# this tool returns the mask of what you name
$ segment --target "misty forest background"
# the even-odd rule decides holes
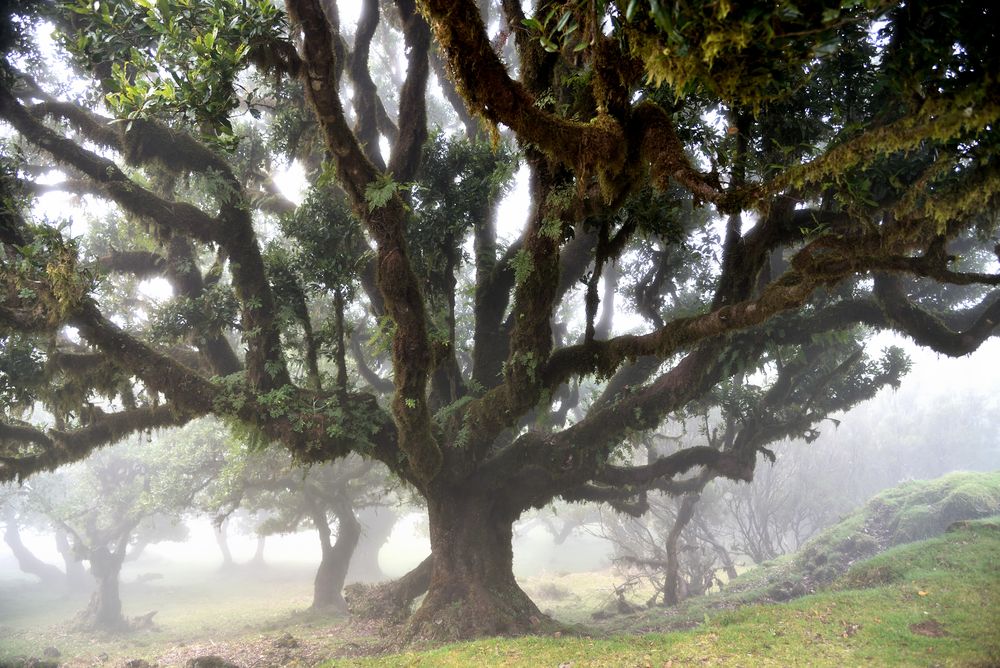
[[[400,651],[415,662],[528,663],[571,650],[592,663],[637,652],[619,633],[656,652],[728,652],[788,664],[816,656],[831,664],[926,658],[985,664],[1000,656],[1000,639],[983,629],[1000,602],[993,542],[1000,501],[1000,328],[999,10],[988,3],[859,1],[733,3],[724,1],[504,0],[13,0],[0,16],[0,609],[0,662],[150,665],[310,665]],[[433,647],[468,639],[455,656]],[[596,635],[599,645],[564,644]]]

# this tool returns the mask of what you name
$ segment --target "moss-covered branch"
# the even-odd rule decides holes
[[[111,199],[128,212],[153,221],[157,225],[199,241],[220,244],[228,253],[236,293],[241,302],[244,335],[248,344],[247,365],[249,379],[257,386],[265,389],[285,384],[288,378],[274,316],[275,308],[249,211],[239,189],[221,204],[219,217],[213,218],[191,204],[164,199],[133,181],[112,161],[88,150],[48,128],[28,112],[5,87],[0,87],[0,112],[24,137],[62,162],[70,165],[94,181]],[[193,159],[207,158],[202,153],[212,153],[192,140],[188,140],[199,147]]]
[[[403,26],[404,39],[407,56],[407,72],[400,94],[398,129],[399,133],[390,158],[389,171],[398,182],[408,182],[414,178],[419,167],[422,148],[428,137],[427,122],[426,88],[429,75],[429,53],[431,38],[430,31],[423,17],[417,12],[414,0],[396,0]]]
[[[84,459],[97,448],[114,443],[131,434],[161,428],[183,425],[198,415],[166,403],[157,407],[150,406],[111,413],[96,415],[87,426],[69,431],[50,430],[46,432],[24,424],[19,425],[0,422],[0,445],[3,453],[0,457],[0,481],[22,480],[35,473],[52,470],[60,466]]]
[[[974,319],[965,324],[965,330],[955,331],[938,317],[916,305],[908,299],[898,278],[878,273],[875,278],[875,294],[891,326],[914,339],[918,343],[940,353],[955,357],[966,355],[974,351],[988,338],[996,334],[1000,325],[1000,293],[993,291],[982,300],[980,308],[973,309]]]
[[[305,63],[304,73],[307,95],[320,123],[326,144],[338,166],[338,177],[377,246],[376,282],[383,296],[387,313],[395,323],[393,346],[395,396],[393,402],[393,415],[399,430],[399,447],[408,457],[409,464],[418,479],[429,480],[438,473],[442,461],[441,450],[432,433],[430,416],[426,399],[426,387],[431,367],[431,356],[424,301],[407,252],[404,229],[407,211],[398,193],[392,192],[387,201],[377,204],[369,201],[369,188],[386,181],[384,176],[367,157],[346,122],[337,89],[333,84],[338,66],[333,32],[317,0],[291,0],[288,4],[290,18],[303,32]]]

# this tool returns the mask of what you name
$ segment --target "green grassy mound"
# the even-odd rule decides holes
[[[929,481],[910,481],[880,493],[854,514],[810,541],[792,562],[796,570],[793,574],[815,584],[826,584],[841,574],[858,559],[874,555],[892,546],[918,541],[938,535],[954,522],[976,519],[1000,514],[1000,472],[988,473],[957,472]]]
[[[338,660],[325,666],[573,666],[650,666],[729,665],[756,666],[933,665],[1000,666],[1000,551],[1000,517],[989,520],[959,523],[954,530],[932,539],[892,548],[876,557],[855,565],[826,591],[783,604],[759,604],[715,615],[696,630],[664,634],[620,635],[607,638],[583,637],[533,637],[517,639],[490,639],[371,659]]]
[[[844,574],[854,565],[894,546],[938,535],[954,522],[1000,515],[1000,473],[956,472],[931,481],[910,481],[884,491],[871,499],[867,504],[812,539],[798,552],[763,564],[727,584],[725,591],[688,600],[673,608],[653,608],[630,615],[617,616],[601,622],[600,627],[606,631],[639,633],[693,628],[702,622],[706,616],[756,603],[781,602],[819,591]]]

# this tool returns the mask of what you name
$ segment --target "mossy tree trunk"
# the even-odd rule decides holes
[[[664,604],[670,606],[675,605],[682,599],[679,565],[679,552],[678,545],[681,534],[694,515],[694,509],[700,497],[698,494],[689,494],[684,496],[679,507],[674,523],[668,535],[666,542],[667,560],[663,592]]]
[[[80,614],[79,627],[83,629],[117,631],[127,627],[127,623],[123,615],[119,587],[120,573],[124,559],[124,550],[112,552],[104,546],[90,551],[87,558],[90,563],[90,571],[96,582],[97,586],[91,597],[89,606]]]
[[[433,495],[428,501],[432,555],[432,570],[427,596],[411,618],[403,634],[404,640],[450,640],[495,635],[518,635],[540,631],[552,624],[519,586],[513,575],[512,525],[518,514],[505,508],[503,503],[466,493]]]

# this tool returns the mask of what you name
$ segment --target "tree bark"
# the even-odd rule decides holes
[[[4,540],[16,559],[19,567],[22,572],[38,577],[41,582],[48,586],[55,585],[63,581],[64,575],[58,568],[39,559],[22,542],[16,521],[12,519],[7,521],[6,528],[4,532]]]
[[[330,608],[347,613],[347,604],[343,596],[343,589],[350,562],[361,535],[361,525],[357,520],[349,504],[345,503],[334,510],[338,520],[337,538],[335,543],[330,543],[331,531],[324,511],[318,511],[313,514],[313,520],[319,534],[322,550],[322,557],[314,582],[314,595],[312,609]]]
[[[519,586],[513,576],[512,526],[519,513],[511,511],[492,499],[465,492],[452,494],[432,494],[428,500],[432,554],[431,578],[427,595],[419,609],[414,613],[402,635],[403,642],[418,640],[447,641],[485,636],[510,636],[541,632],[556,625],[543,614]]]
[[[91,551],[88,557],[90,564],[90,571],[97,583],[97,587],[92,595],[88,607],[81,613],[78,626],[82,629],[91,630],[106,630],[113,631],[126,629],[127,623],[122,612],[122,606],[119,591],[119,580],[124,554],[113,553],[104,546]]]
[[[679,593],[680,585],[678,549],[678,541],[683,530],[693,517],[695,506],[700,498],[700,494],[687,494],[682,500],[674,523],[667,537],[666,545],[667,561],[663,594],[664,604],[669,606],[676,605],[680,599]]]

